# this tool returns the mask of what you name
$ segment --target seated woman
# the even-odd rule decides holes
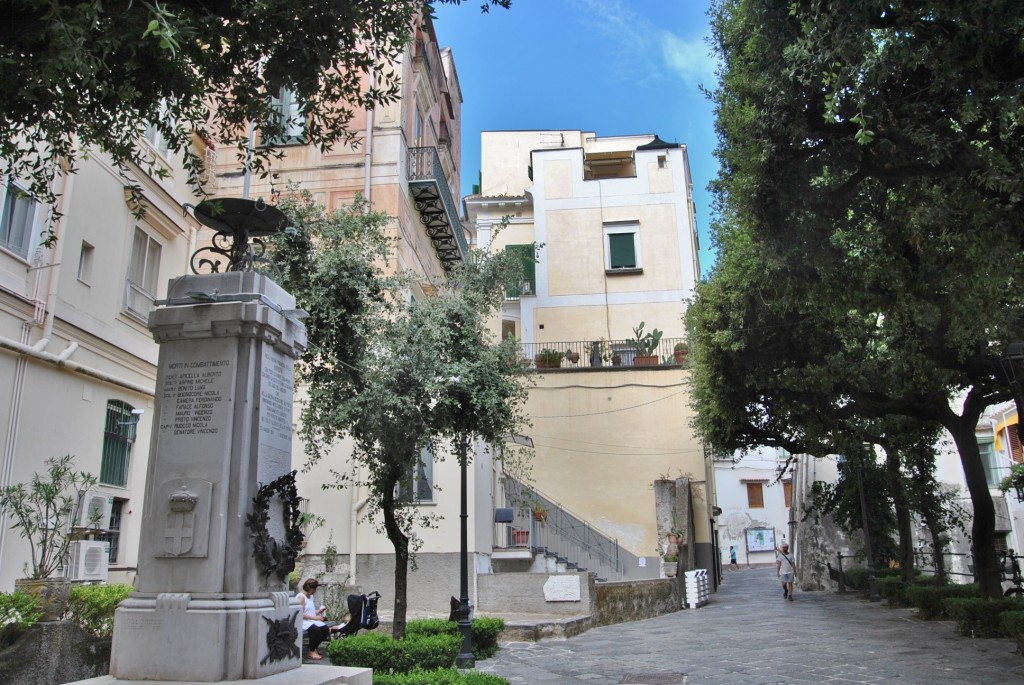
[[[322,660],[321,656],[317,651],[320,644],[329,637],[330,633],[340,630],[340,626],[329,626],[325,621],[325,616],[322,611],[318,611],[312,598],[320,583],[314,578],[309,578],[302,584],[302,590],[297,596],[301,604],[303,616],[303,631],[308,635],[308,658],[312,660]]]

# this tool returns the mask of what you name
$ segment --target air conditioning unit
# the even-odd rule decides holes
[[[103,530],[108,529],[113,503],[113,497],[97,490],[85,490],[81,496],[75,522],[76,527]]]
[[[108,576],[109,542],[86,540],[79,540],[70,542],[70,551],[69,574],[72,580],[106,581]]]

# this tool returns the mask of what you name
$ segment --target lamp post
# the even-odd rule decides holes
[[[472,627],[468,591],[468,515],[467,492],[468,488],[467,477],[468,445],[468,436],[464,433],[460,436],[459,449],[460,475],[460,597],[458,613],[458,626],[463,639],[460,651],[456,658],[456,666],[461,669],[475,668],[475,658],[472,652]]]

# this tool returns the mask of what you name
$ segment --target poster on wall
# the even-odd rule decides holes
[[[747,552],[756,552],[775,551],[776,547],[775,538],[775,530],[772,528],[749,528],[745,530],[746,538]]]

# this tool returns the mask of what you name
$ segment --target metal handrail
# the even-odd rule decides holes
[[[662,338],[658,345],[652,352],[651,356],[656,357],[656,363],[652,363],[648,360],[637,360],[636,350],[628,339],[613,340],[522,343],[522,360],[524,365],[534,369],[564,369],[575,370],[601,368],[647,366],[685,366],[688,358],[687,354],[676,355],[675,348],[677,343],[686,343],[683,338]]]
[[[515,530],[529,530],[528,546],[535,551],[542,551],[575,566],[595,572],[601,580],[620,579],[624,576],[625,569],[638,566],[637,557],[620,546],[617,541],[599,530],[579,516],[537,492],[535,488],[529,487],[510,477],[505,478],[506,500],[514,504],[514,521],[509,525],[508,534],[513,547]],[[535,503],[546,512],[543,520],[537,520],[531,508]]]

